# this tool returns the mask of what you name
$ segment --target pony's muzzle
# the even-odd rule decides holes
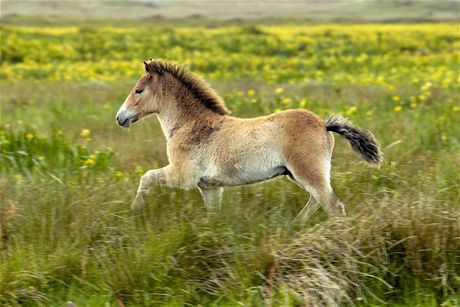
[[[118,125],[119,125],[126,128],[130,126],[131,122],[129,118],[124,118],[117,116],[117,120],[116,118]]]
[[[135,116],[134,116],[124,109],[122,109],[118,111],[116,118],[117,124],[125,128],[128,128],[134,120]]]

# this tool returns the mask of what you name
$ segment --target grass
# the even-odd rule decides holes
[[[308,200],[308,194],[284,178],[254,185],[226,189],[221,212],[206,212],[198,192],[154,187],[149,196],[146,211],[141,214],[129,210],[140,176],[146,170],[167,164],[165,141],[157,121],[152,117],[137,123],[127,131],[116,126],[114,117],[135,79],[108,81],[55,81],[34,76],[20,80],[4,78],[1,83],[0,176],[0,305],[61,306],[69,300],[80,306],[202,305],[209,306],[261,305],[270,303],[275,306],[329,306],[346,305],[369,306],[456,306],[460,304],[460,225],[458,85],[446,72],[440,80],[433,80],[433,71],[455,71],[458,65],[449,57],[443,57],[456,44],[451,35],[434,34],[426,29],[416,33],[428,41],[445,44],[446,48],[422,41],[424,56],[435,61],[421,60],[424,69],[414,68],[410,79],[389,71],[398,63],[398,51],[404,59],[421,50],[373,50],[383,56],[391,52],[390,65],[367,62],[355,69],[355,64],[342,67],[345,75],[354,76],[367,68],[388,78],[383,85],[363,78],[350,83],[336,80],[326,66],[323,75],[299,81],[287,57],[273,53],[273,57],[282,64],[271,84],[263,78],[238,77],[244,72],[257,73],[257,66],[238,70],[230,77],[212,78],[214,68],[198,67],[224,98],[229,109],[237,116],[249,117],[295,107],[307,108],[324,117],[329,112],[345,114],[360,126],[372,130],[382,144],[386,162],[379,169],[369,167],[354,154],[346,141],[337,138],[333,161],[332,182],[337,194],[347,206],[349,214],[347,218],[329,218],[320,210],[304,226],[290,223]],[[219,35],[222,54],[214,62],[224,62],[233,52]],[[42,63],[69,63],[72,59],[54,59],[46,53]],[[233,38],[244,40],[256,35],[246,28]],[[4,60],[2,66],[21,69],[22,63]],[[389,30],[390,45],[396,42],[400,31]],[[193,41],[198,35],[192,27],[185,41]],[[352,55],[358,58],[363,51],[356,45]],[[296,38],[292,38],[291,53],[295,58]],[[45,44],[51,40],[45,35],[40,38]],[[97,41],[88,46],[97,49]],[[137,73],[134,65],[130,77]]]

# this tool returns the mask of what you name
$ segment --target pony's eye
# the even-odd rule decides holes
[[[135,94],[139,95],[140,94],[145,90],[142,89],[136,89],[135,92]]]

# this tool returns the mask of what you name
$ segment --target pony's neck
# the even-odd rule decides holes
[[[168,140],[172,137],[177,130],[186,125],[192,125],[194,126],[201,123],[205,124],[208,121],[223,116],[210,108],[206,107],[192,91],[173,75],[167,74],[163,79],[164,84],[158,116],[164,133]]]
[[[212,111],[202,106],[199,102],[195,101],[191,102],[189,98],[185,101],[180,100],[186,98],[179,96],[181,97],[171,97],[162,102],[163,106],[157,115],[161,125],[164,135],[168,140],[172,138],[175,132],[176,132],[182,127],[188,125],[195,125],[200,122],[206,123],[205,122],[215,117],[220,117],[221,115]]]
[[[164,134],[167,139],[169,140],[179,128],[187,122],[186,118],[184,122],[183,116],[178,116],[178,114],[174,112],[169,112],[164,110],[157,114],[158,118]]]

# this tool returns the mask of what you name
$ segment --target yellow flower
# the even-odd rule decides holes
[[[83,129],[81,132],[80,136],[83,137],[88,137],[90,134],[90,130],[88,129]]]
[[[432,85],[430,82],[428,82],[424,84],[421,88],[422,91],[428,91]]]
[[[275,109],[275,113],[281,112],[281,109],[277,108]]]
[[[373,115],[373,111],[368,111],[364,114],[368,117],[371,117]]]
[[[121,178],[123,176],[123,172],[121,171],[116,171],[115,174],[116,179],[117,178]]]
[[[32,140],[34,137],[35,136],[31,133],[27,133],[29,134],[25,134],[27,135],[25,136],[28,140]]]
[[[348,108],[345,113],[346,113],[346,115],[350,116],[354,114],[355,112],[356,114],[357,108],[356,106],[351,106],[353,107]]]
[[[85,160],[84,164],[87,165],[93,165],[95,164],[95,160],[92,158],[87,158],[89,159]]]
[[[276,95],[277,93],[278,95],[283,93],[284,91],[284,89],[282,88],[277,88],[275,91]]]
[[[415,109],[417,107],[417,103],[414,102],[409,105],[411,107],[409,108]]]
[[[399,102],[400,101],[400,97],[398,96],[393,96],[392,98],[393,102]]]
[[[22,180],[22,175],[18,174],[16,174],[15,177],[16,180],[18,181]]]
[[[399,112],[403,109],[402,108],[401,106],[395,106],[393,110],[395,111],[393,112]]]
[[[424,95],[420,95],[418,96],[419,100],[423,101],[426,100],[426,96]]]
[[[252,89],[251,89],[247,91],[247,95],[250,96],[254,96],[256,93],[256,91]]]
[[[455,112],[459,112],[460,111],[460,107],[458,106],[454,106],[453,108],[452,106],[452,111]]]
[[[289,98],[284,98],[282,101],[283,104],[286,105],[290,104],[291,103],[291,99]]]
[[[86,137],[85,142],[91,142],[92,140],[92,138],[87,138]]]
[[[143,168],[140,166],[136,166],[135,172],[138,174],[143,174],[144,172]]]
[[[308,101],[308,100],[307,98],[303,98],[300,102],[299,105],[301,108],[305,107]]]

